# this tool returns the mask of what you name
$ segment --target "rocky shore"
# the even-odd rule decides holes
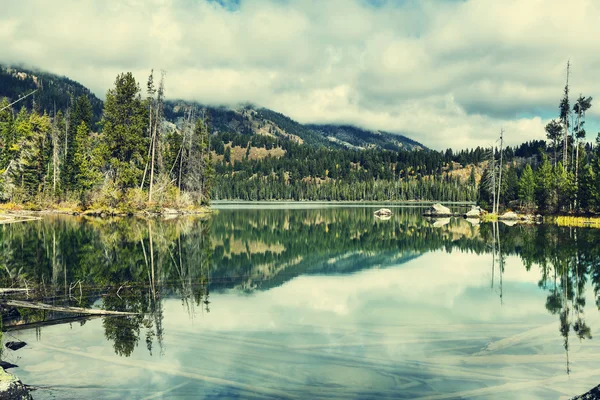
[[[7,372],[2,368],[0,368],[0,398],[6,400],[32,400],[29,388],[22,383],[17,377]]]

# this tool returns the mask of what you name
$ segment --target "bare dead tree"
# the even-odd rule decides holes
[[[153,105],[155,101],[154,97],[156,92],[154,84],[153,68],[148,78],[147,87],[147,98],[149,110],[149,118],[148,135],[150,136],[151,140],[148,147],[148,152],[147,159],[143,175],[142,181],[140,185],[140,189],[143,189],[149,165],[151,155],[152,147],[152,127]]]
[[[504,131],[505,130],[501,129],[500,140],[500,158],[499,169],[498,188],[496,202],[496,212],[499,212],[499,208],[501,189],[502,176],[503,164],[503,137]]]
[[[155,108],[155,112],[153,132],[151,138],[151,147],[152,151],[151,158],[150,177],[149,188],[149,194],[148,201],[151,202],[152,200],[152,195],[154,179],[155,161],[156,155],[156,151],[157,143],[159,139],[159,129],[162,122],[162,118],[164,97],[164,80],[166,75],[166,71],[161,71],[161,78],[158,89],[156,103]]]
[[[53,195],[56,195],[57,177],[59,169],[58,167],[59,161],[59,152],[58,135],[58,131],[56,113],[56,105],[54,102],[54,111],[52,129],[52,137],[53,159]]]
[[[36,89],[30,93],[26,95],[21,97],[15,101],[0,109],[0,112],[6,109],[30,96],[37,92],[40,89]]]

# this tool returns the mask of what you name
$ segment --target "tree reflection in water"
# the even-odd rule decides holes
[[[493,265],[498,261],[501,277],[504,270],[504,261],[507,254],[513,254],[519,256],[528,270],[535,265],[541,269],[542,279],[538,282],[539,287],[548,291],[545,307],[553,315],[558,315],[560,323],[559,330],[563,340],[567,373],[571,372],[569,360],[569,337],[572,329],[579,340],[592,339],[591,330],[585,320],[584,310],[586,305],[585,288],[590,279],[597,305],[600,310],[600,252],[596,244],[600,238],[600,231],[589,228],[568,228],[551,225],[531,226],[519,226],[502,229],[502,237],[509,243],[505,250],[500,245],[500,227],[494,222],[491,226],[492,232]]]
[[[195,307],[208,304],[208,280],[210,265],[210,239],[208,233],[210,221],[196,218],[184,218],[167,221],[130,218],[105,219],[50,217],[38,223],[14,225],[0,231],[0,251],[5,261],[1,278],[3,287],[20,286],[35,289],[36,300],[52,305],[86,307],[100,306],[105,310],[131,312],[136,316],[103,318],[106,339],[113,343],[115,353],[122,356],[130,356],[143,335],[148,350],[151,354],[156,344],[163,353],[163,296],[180,296],[192,316]],[[64,314],[18,308],[20,323],[36,323],[64,318]],[[8,315],[2,317],[8,320]]]
[[[209,289],[268,290],[300,275],[311,274],[344,274],[374,267],[396,266],[429,251],[440,250],[492,254],[491,286],[504,302],[503,278],[507,256],[519,256],[527,269],[539,268],[542,276],[538,286],[548,292],[545,306],[549,313],[558,316],[568,361],[569,335],[572,330],[578,339],[591,339],[591,330],[585,319],[585,289],[591,286],[599,307],[600,271],[600,230],[539,225],[472,224],[462,219],[451,219],[448,223],[435,225],[421,217],[420,209],[404,209],[387,222],[374,219],[370,207],[245,210],[225,210],[207,220],[191,217],[176,218],[171,220],[132,218],[45,217],[42,221],[2,226],[0,230],[0,282],[3,287],[34,287],[40,301],[50,304],[86,307],[99,306],[108,310],[135,312],[135,316],[103,319],[105,335],[119,355],[129,357],[142,339],[150,353],[164,352],[164,299],[178,297],[191,319],[199,312],[210,312]],[[20,309],[20,322],[36,322],[65,317],[54,313]],[[4,315],[5,322],[10,325],[10,316]]]

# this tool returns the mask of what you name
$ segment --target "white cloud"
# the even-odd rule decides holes
[[[544,137],[543,126],[556,113],[564,82],[566,60],[572,59],[572,97],[582,92],[595,97],[600,88],[595,77],[600,55],[592,49],[599,29],[600,3],[590,0],[577,0],[570,2],[533,0],[389,1],[375,7],[363,0],[334,0],[316,3],[308,0],[242,0],[224,7],[215,1],[197,0],[107,1],[101,0],[48,2],[41,0],[25,0],[4,4],[0,18],[0,61],[33,65],[78,80],[102,97],[118,72],[131,71],[144,81],[151,68],[168,70],[167,89],[168,97],[191,99],[210,104],[234,104],[248,101],[283,112],[302,122],[352,123],[367,127],[404,133],[433,148],[477,146],[489,144],[504,126],[509,144]],[[591,107],[590,117],[600,116],[600,108]]]

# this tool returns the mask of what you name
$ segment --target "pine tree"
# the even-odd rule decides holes
[[[597,179],[594,170],[591,165],[587,165],[582,171],[578,187],[578,194],[579,206],[582,210],[587,211],[593,210],[599,206],[598,199],[600,186],[597,186],[596,181]]]
[[[560,121],[552,120],[545,127],[546,134],[547,138],[551,141],[554,152],[554,157],[553,164],[556,165],[558,158],[558,151],[561,145],[563,137],[563,128],[560,123]]]
[[[75,180],[75,189],[80,195],[80,199],[85,202],[92,189],[101,183],[103,175],[101,170],[103,166],[107,151],[106,146],[101,138],[91,135],[84,121],[78,126],[75,137],[75,141],[78,150],[74,155],[74,162],[77,167],[77,172]]]
[[[530,165],[528,163],[524,169],[520,178],[518,186],[518,193],[519,199],[521,203],[525,208],[530,209],[534,207],[535,205],[536,183],[533,171]]]
[[[68,191],[78,191],[76,179],[79,172],[77,165],[74,161],[75,154],[81,151],[78,147],[76,139],[77,132],[82,123],[89,129],[92,127],[93,115],[92,107],[88,97],[84,95],[80,95],[73,103],[69,115],[69,123],[72,128],[72,132],[68,132],[65,138],[67,143],[65,149],[66,153],[64,156],[63,170],[61,172],[63,188]]]
[[[149,139],[148,130],[148,111],[141,98],[140,89],[132,74],[128,72],[117,76],[115,83],[115,88],[108,90],[104,107],[104,114],[102,122],[109,156],[109,170],[117,186],[122,190],[139,186],[143,173],[143,168],[146,162],[146,150]]]
[[[556,205],[556,192],[554,184],[554,178],[552,168],[548,160],[547,156],[543,155],[541,164],[536,171],[535,176],[535,194],[537,206],[544,212],[554,212]]]
[[[574,181],[573,174],[566,171],[561,162],[560,161],[554,169],[554,185],[557,198],[556,199],[556,206],[558,211],[567,211],[572,203],[574,191]]]

